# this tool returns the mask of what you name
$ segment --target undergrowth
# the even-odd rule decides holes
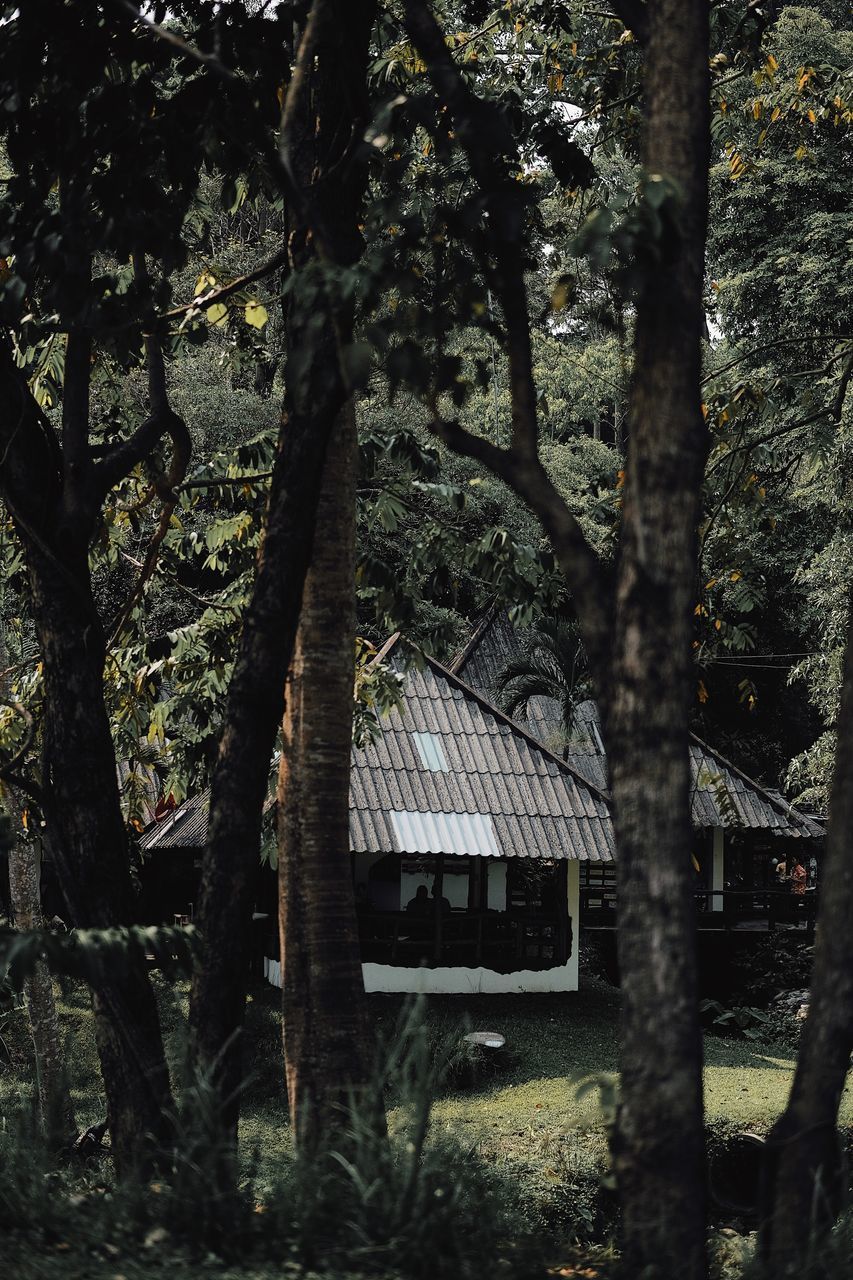
[[[472,1148],[430,1130],[432,1098],[455,1059],[455,1046],[438,1044],[426,1031],[418,1007],[407,1009],[376,1073],[376,1097],[392,1091],[398,1103],[392,1132],[377,1129],[375,1105],[349,1106],[328,1146],[310,1156],[284,1155],[260,1177],[254,1160],[241,1168],[222,1135],[217,1097],[209,1079],[197,1072],[186,1078],[175,1117],[173,1146],[161,1153],[157,1178],[114,1181],[106,1155],[82,1168],[53,1161],[26,1106],[6,1115],[0,1135],[0,1232],[5,1237],[3,1253],[14,1274],[34,1280],[50,1274],[58,1252],[122,1265],[127,1258],[175,1267],[177,1260],[202,1265],[312,1269],[324,1275],[475,1277],[482,1274],[484,1259],[518,1277],[543,1274],[538,1235],[524,1213],[516,1186]]]

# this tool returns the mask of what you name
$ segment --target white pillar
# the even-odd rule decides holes
[[[713,827],[712,881],[711,888],[715,891],[712,897],[712,910],[723,910],[723,901],[722,892],[725,880],[725,862],[724,831],[723,827]]]
[[[578,971],[580,938],[580,907],[579,876],[580,864],[578,860],[569,860],[567,871],[568,914],[572,933],[572,951],[567,963],[568,981],[566,990],[578,991],[579,981]]]

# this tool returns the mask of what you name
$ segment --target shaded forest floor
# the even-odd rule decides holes
[[[581,992],[563,996],[431,998],[424,1014],[436,1054],[473,1028],[499,1031],[507,1040],[496,1061],[443,1085],[435,1096],[432,1114],[432,1139],[464,1157],[471,1152],[513,1196],[513,1211],[546,1243],[532,1271],[514,1266],[511,1248],[491,1260],[488,1270],[521,1279],[522,1274],[607,1277],[613,1255],[614,1204],[606,1183],[606,1136],[597,1087],[577,1093],[583,1080],[611,1080],[617,1062],[618,991],[599,980],[587,979]],[[292,1156],[280,1056],[279,992],[260,982],[252,990],[247,1026],[249,1076],[244,1100],[240,1142],[245,1164],[253,1179],[253,1193],[263,1212],[280,1190],[281,1170]],[[252,1280],[301,1272],[295,1260],[273,1270],[228,1267],[216,1257],[185,1259],[166,1242],[144,1245],[129,1255],[72,1232],[34,1252],[23,1235],[15,1248],[15,1273],[25,1279],[146,1280],[166,1266],[174,1280],[209,1274],[220,1280]],[[712,1132],[765,1131],[784,1106],[794,1067],[794,1051],[785,1045],[706,1036],[706,1113]],[[70,1077],[79,1124],[100,1120],[104,1110],[87,998],[81,989],[70,987],[62,995],[61,1012],[69,1047]],[[0,1110],[5,1115],[28,1098],[33,1065],[23,1012],[17,1009],[1,1018]],[[157,980],[170,1060],[177,1074],[185,1051],[186,988],[173,989]],[[372,996],[369,1003],[380,1043],[392,1042],[404,1004],[399,997]],[[392,1089],[387,1095],[390,1131],[403,1132],[407,1111]],[[842,1105],[842,1124],[853,1127],[853,1098],[849,1084]]]

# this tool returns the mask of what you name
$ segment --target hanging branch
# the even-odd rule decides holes
[[[498,109],[476,97],[467,85],[428,6],[420,0],[404,0],[404,21],[410,37],[423,59],[438,95],[447,105],[457,137],[486,202],[488,232],[494,263],[493,282],[505,320],[512,408],[512,431],[510,447],[504,449],[442,417],[433,398],[431,432],[457,453],[482,463],[507,483],[541,520],[572,588],[589,651],[599,670],[609,646],[610,614],[605,575],[600,560],[545,469],[538,454],[537,399],[533,371],[524,256],[521,245],[524,197],[516,178],[518,157],[511,131]]]
[[[116,643],[155,569],[159,558],[160,548],[168,531],[172,516],[179,499],[175,488],[185,477],[191,454],[191,439],[184,421],[172,411],[169,402],[162,346],[153,324],[144,336],[145,351],[148,375],[149,406],[152,415],[148,422],[159,420],[162,427],[161,434],[168,433],[172,441],[172,460],[168,471],[156,473],[148,500],[158,497],[162,504],[158,525],[150,541],[146,555],[135,586],[123,609],[110,637],[109,648]],[[143,251],[133,253],[134,274],[141,291],[150,294],[150,281]]]
[[[280,268],[287,266],[289,258],[288,248],[286,244],[268,260],[257,268],[221,286],[213,288],[202,294],[195,297],[189,302],[162,313],[160,318],[164,320],[176,319],[198,311],[202,311],[220,302],[249,285],[265,278]]]

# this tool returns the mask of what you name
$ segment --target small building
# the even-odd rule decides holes
[[[779,792],[765,788],[692,733],[689,746],[692,782],[691,802],[694,837],[692,855],[696,875],[695,890],[700,929],[765,929],[776,924],[815,923],[817,854],[825,833],[822,823],[788,803]],[[568,733],[557,700],[537,695],[528,702],[526,717],[519,722],[538,740],[566,759],[580,775],[606,795],[608,787],[607,759],[598,707],[591,699],[578,704]],[[487,698],[498,700],[501,675],[509,662],[522,654],[522,642],[505,609],[492,605],[450,666],[454,673]],[[617,894],[617,864],[580,868],[582,924],[587,928],[615,927]],[[798,852],[809,871],[809,892],[804,902],[796,903],[776,874],[777,864]]]
[[[353,752],[350,803],[350,837],[366,990],[393,992],[479,992],[564,991],[577,989],[581,866],[609,866],[613,857],[613,839],[606,796],[568,761],[560,759],[441,664],[428,658],[406,672],[401,703],[384,721],[376,740]],[[396,638],[383,651],[384,660],[399,664]]]
[[[383,719],[379,736],[362,748],[353,747],[350,801],[350,847],[366,990],[387,992],[543,992],[577,990],[581,864],[607,865],[614,853],[606,795],[440,664],[426,657],[406,671],[400,706]],[[209,793],[205,790],[146,831],[141,839],[149,913],[167,919],[187,913],[194,899],[206,834]],[[268,920],[265,974],[277,986],[280,973],[269,882],[260,872],[255,917]],[[380,656],[404,670],[400,642],[395,636]]]
[[[427,656],[407,665],[399,636],[389,641],[379,656],[403,674],[400,705],[384,718],[375,739],[353,751],[350,796],[350,851],[365,987],[370,992],[479,993],[576,991],[581,928],[613,930],[617,919],[617,874],[607,788],[607,762],[596,705],[589,700],[578,706],[570,734],[562,728],[557,702],[534,698],[526,724],[510,719],[492,701],[499,673],[520,644],[505,612],[492,610],[450,669]],[[791,848],[807,848],[809,857],[824,833],[821,825],[751,779],[698,738],[691,738],[694,838],[693,856],[698,926],[706,930],[755,929],[813,921],[814,894],[798,903],[775,882],[771,866]],[[204,791],[149,828],[142,837],[148,913],[152,920],[191,917],[206,835],[209,794]],[[280,985],[274,873],[259,864],[256,897],[256,964],[273,985]]]

